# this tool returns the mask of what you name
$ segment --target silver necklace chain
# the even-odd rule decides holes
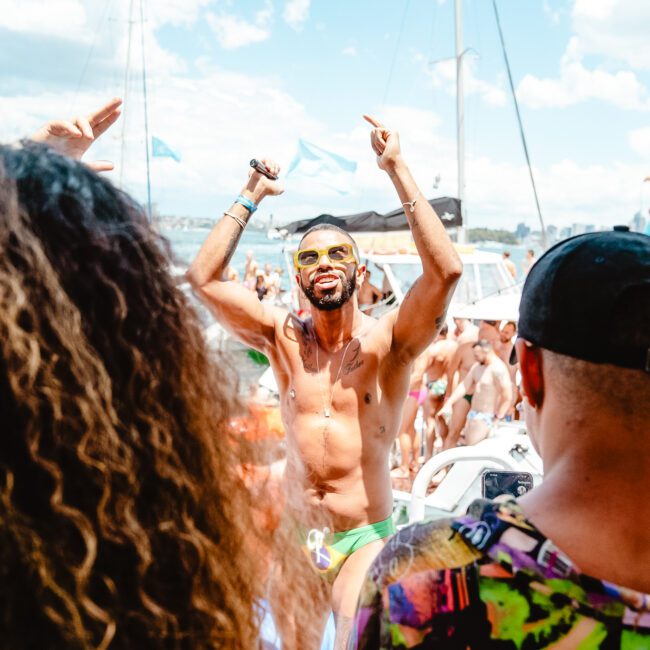
[[[316,339],[316,362],[318,375],[319,387],[324,410],[323,413],[325,418],[330,418],[334,392],[334,389],[338,381],[347,351],[354,338],[354,336],[348,343],[345,348],[342,356],[338,371],[337,372],[335,380],[331,388],[328,406],[327,404],[320,375],[319,356],[319,345]]]

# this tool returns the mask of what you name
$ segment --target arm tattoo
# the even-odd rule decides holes
[[[409,289],[404,297],[404,302],[408,299],[411,294],[413,290],[421,280],[422,276],[419,276],[413,283]]]
[[[435,325],[436,329],[440,329],[445,322],[446,318],[447,311],[445,308],[445,311],[435,319]]]
[[[224,255],[222,266],[222,269],[224,269],[229,265],[243,232],[242,228],[237,227],[232,233],[229,241],[228,241]]]

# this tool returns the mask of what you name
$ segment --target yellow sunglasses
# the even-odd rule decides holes
[[[358,263],[354,250],[351,244],[347,243],[332,245],[325,249],[304,249],[296,251],[293,256],[294,264],[297,270],[317,265],[322,255],[326,254],[329,260],[333,263],[346,263],[354,260]]]

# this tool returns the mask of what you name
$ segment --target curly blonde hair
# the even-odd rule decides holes
[[[197,315],[168,273],[169,251],[132,199],[89,170],[38,145],[25,143],[20,147],[0,147],[0,411],[2,417],[0,445],[0,610],[5,648],[203,647],[251,648],[256,646],[258,619],[255,609],[259,565],[247,550],[244,533],[250,525],[248,495],[233,469],[238,462],[237,447],[229,433],[229,418],[238,400],[229,365],[206,347]]]

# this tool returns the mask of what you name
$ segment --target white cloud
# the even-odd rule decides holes
[[[633,130],[628,133],[628,142],[630,147],[635,151],[643,156],[650,161],[650,127],[645,127]]]
[[[498,107],[507,105],[507,95],[503,89],[501,80],[493,83],[478,78],[475,71],[476,65],[475,59],[464,55],[463,79],[466,96],[477,95],[489,106]],[[450,95],[456,95],[456,64],[455,59],[449,59],[430,64],[424,55],[416,54],[415,61],[421,64],[426,75],[430,78],[434,88],[441,88]]]
[[[16,32],[53,36],[69,40],[88,40],[90,36],[87,32],[87,13],[82,0],[49,0],[45,3],[40,0],[4,0],[0,12],[0,27]]]
[[[646,0],[575,0],[572,13],[573,30],[579,39],[581,51],[586,54],[602,55],[613,61],[624,61],[633,68],[650,70],[650,48],[648,44],[648,36],[650,32],[650,3]]]
[[[234,49],[254,43],[264,41],[268,39],[270,35],[270,31],[265,23],[265,19],[256,24],[248,22],[233,15],[217,15],[209,13],[206,17],[209,25],[215,34],[220,45],[225,49]]]
[[[299,30],[309,17],[309,13],[311,0],[286,0],[283,13],[283,17],[286,23],[294,29]]]
[[[155,0],[155,3],[149,3],[151,7],[146,13],[146,19],[153,21],[155,26],[160,26],[166,24],[177,25],[191,25],[195,23],[199,15],[202,8],[214,3],[214,0]]]
[[[274,211],[277,223],[327,211],[336,214],[371,209],[382,211],[397,207],[398,201],[391,183],[379,169],[369,145],[368,126],[360,120],[341,133],[332,133],[327,124],[308,115],[301,102],[283,90],[277,76],[248,76],[213,67],[206,58],[195,62],[191,77],[182,65],[167,65],[175,56],[161,47],[153,30],[147,34],[150,57],[150,133],[169,143],[182,157],[182,163],[156,158],[151,161],[154,199],[165,213],[215,215],[243,184],[250,157],[276,157],[286,169],[294,154],[298,137],[303,137],[358,163],[353,191],[342,198],[316,185],[301,189],[290,186],[282,197],[262,204],[261,218]],[[612,161],[602,165],[580,165],[567,159],[535,170],[546,223],[564,225],[579,221],[604,225],[627,220],[638,208],[639,180],[648,174],[647,164],[624,164]],[[404,154],[424,195],[456,194],[456,144],[448,129],[434,112],[403,106],[386,106],[381,115],[387,125],[399,131]],[[503,163],[498,152],[491,156],[467,156],[467,202],[471,225],[498,225],[513,227],[522,220],[534,226],[536,217],[526,166]],[[72,104],[86,111],[99,105],[118,88],[109,85],[75,96],[73,89],[59,92],[23,92],[18,96],[0,97],[0,141],[12,140],[31,132],[49,118],[70,116]],[[126,187],[142,200],[144,196],[144,144],[141,97],[137,90],[130,95],[127,107],[124,177]],[[91,157],[112,159],[119,166],[122,122],[91,149]],[[482,82],[471,67],[466,84],[469,92],[496,103],[488,93],[505,94],[498,83]],[[630,146],[641,153],[650,136],[644,128],[629,133]],[[453,93],[453,62],[451,71],[438,72],[435,82]],[[123,61],[123,42],[105,52],[117,62]],[[432,184],[437,173],[443,176],[439,190],[433,191]],[[271,20],[268,14],[254,18],[261,23]],[[204,6],[197,0],[191,5],[198,11]],[[171,9],[166,20],[175,20]],[[119,179],[119,169],[110,178]],[[131,54],[139,61],[138,49]]]
[[[633,72],[626,70],[611,72],[600,69],[589,69],[583,64],[580,42],[577,37],[572,37],[560,62],[560,76],[556,79],[541,79],[529,74],[525,75],[517,89],[517,95],[522,104],[532,108],[566,107],[590,100],[599,100],[624,109],[643,110],[650,110],[650,97],[648,91]]]
[[[355,56],[357,55],[357,51],[356,47],[351,45],[346,47],[342,50],[342,54],[346,56]]]
[[[557,8],[551,5],[550,0],[543,0],[543,9],[545,14],[548,15],[553,24],[558,25],[564,12],[563,8]]]

